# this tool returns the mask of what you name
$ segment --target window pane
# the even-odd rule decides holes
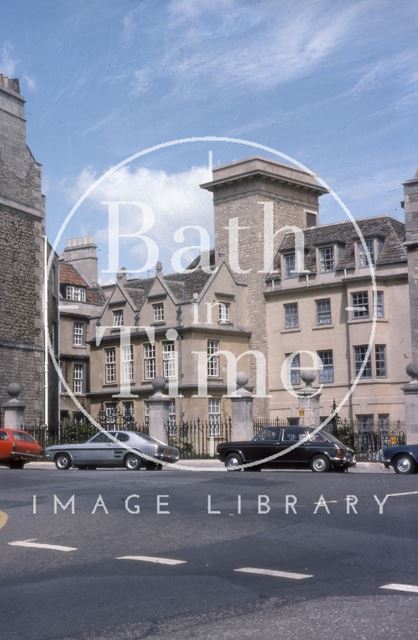
[[[230,321],[230,303],[220,302],[219,305],[219,322],[222,324],[228,324]]]
[[[162,303],[157,303],[151,306],[153,306],[153,321],[156,322],[163,322],[164,320],[164,304]]]
[[[105,383],[111,384],[116,382],[116,353],[114,348],[105,350]]]
[[[376,373],[376,377],[386,377],[387,373],[386,360],[386,345],[375,345],[375,353]]]
[[[383,318],[384,316],[384,292],[382,291],[376,291],[375,296],[375,316],[378,318]]]
[[[364,361],[367,361],[365,367],[362,373],[361,378],[372,378],[372,369],[370,355],[366,360],[366,356],[368,348],[368,345],[363,345],[354,347],[355,361],[355,369],[356,377],[359,373]]]
[[[334,382],[333,350],[324,350],[322,351],[318,351],[318,355],[322,363],[322,367],[319,371],[319,382],[325,384]]]
[[[219,352],[220,348],[220,344],[219,340],[214,340],[210,339],[207,343],[207,361],[208,367],[207,372],[208,376],[213,377],[219,377],[220,373]]]
[[[155,349],[155,345],[147,342],[144,346],[144,376],[146,380],[150,379],[154,379],[156,376],[156,366]]]
[[[298,315],[298,303],[290,303],[284,305],[285,313],[285,328],[294,328],[299,326]]]
[[[329,247],[325,247],[320,250],[320,268],[321,272],[329,272],[334,271],[335,266],[334,257],[334,247],[333,246]]]
[[[369,318],[369,312],[368,291],[363,291],[359,292],[352,293],[352,307],[353,319],[362,318]]]
[[[292,254],[288,254],[284,256],[285,268],[285,272],[286,278],[290,278],[297,277],[298,275],[296,271],[296,258],[294,253]]]
[[[220,399],[216,398],[208,398],[208,408],[209,430],[209,436],[216,436],[220,435],[220,429],[221,407],[221,403]]]
[[[368,260],[365,249],[362,243],[358,243],[359,251],[359,259],[361,267],[366,267],[369,265]],[[365,243],[369,252],[372,265],[376,265],[375,264],[374,239],[370,238],[365,239]]]
[[[316,320],[318,325],[331,324],[332,320],[331,313],[331,303],[330,299],[325,299],[321,300],[316,300]]]

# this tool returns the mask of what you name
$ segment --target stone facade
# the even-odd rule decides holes
[[[264,296],[265,282],[268,272],[264,271],[265,247],[265,219],[263,202],[273,203],[273,227],[274,231],[273,256],[277,251],[284,232],[278,231],[287,226],[294,226],[304,230],[308,223],[308,213],[318,218],[318,196],[325,192],[309,174],[259,157],[217,168],[213,172],[213,182],[201,185],[214,193],[214,216],[216,259],[218,263],[223,259],[229,262],[229,236],[226,230],[232,218],[237,218],[239,226],[244,228],[239,231],[239,266],[245,273],[237,275],[237,279],[247,286],[248,327],[251,332],[250,349],[263,353],[267,361],[268,350],[266,316]],[[265,417],[268,413],[268,400],[257,399],[254,404],[254,417]],[[250,371],[250,383],[254,386],[256,377],[255,360],[251,358]]]
[[[26,422],[32,424],[45,422],[44,394],[42,308],[44,236],[45,231],[44,212],[44,200],[41,189],[41,167],[35,160],[26,143],[26,123],[24,115],[24,101],[20,93],[18,80],[11,80],[0,74],[0,268],[2,276],[0,284],[0,403],[7,401],[7,387],[10,382],[20,382],[23,388],[22,397],[26,404]],[[56,417],[56,405],[50,407],[50,413]]]
[[[339,413],[340,417],[383,428],[405,419],[402,387],[407,380],[404,369],[411,352],[408,318],[404,311],[408,306],[408,276],[404,224],[388,217],[364,219],[358,223],[373,257],[377,287],[375,292],[359,238],[351,222],[320,226],[318,199],[324,191],[309,174],[258,158],[215,169],[212,182],[201,186],[214,192],[215,249],[211,254],[212,273],[197,269],[193,273],[165,275],[158,263],[153,277],[132,280],[121,270],[115,283],[100,288],[104,301],[85,315],[89,323],[85,352],[90,373],[84,401],[88,404],[95,419],[104,406],[112,424],[112,410],[118,401],[139,425],[147,422],[147,402],[153,392],[152,382],[159,377],[165,377],[169,393],[170,377],[167,362],[167,343],[172,341],[172,354],[179,372],[179,391],[170,408],[170,420],[222,420],[232,413],[229,383],[238,370],[250,373],[249,388],[257,391],[256,359],[248,350],[261,352],[266,362],[266,398],[256,398],[253,417],[278,418],[300,423],[300,379],[294,383],[294,396],[284,386],[281,368],[288,354],[301,351],[299,367],[313,368],[309,352],[327,353],[331,358],[317,374],[316,384],[323,387],[316,411],[322,419],[330,414],[334,402],[338,404],[349,390],[358,372],[358,348],[368,344],[375,311],[376,329],[370,364]],[[264,217],[266,209],[262,202],[272,203],[274,237],[271,270],[266,272],[264,262]],[[239,229],[239,267],[249,273],[234,273],[229,256],[228,233],[225,229],[233,218],[238,218]],[[304,240],[303,271],[287,274],[288,257],[295,253],[295,232],[288,227],[300,228]],[[60,324],[66,360],[77,358],[70,344],[77,311],[67,311]],[[209,384],[205,393],[199,392],[199,357]],[[131,351],[120,342],[125,327],[131,327]],[[318,317],[318,302],[325,301],[331,317]],[[291,304],[298,317],[287,326],[286,309]],[[145,326],[154,331],[154,350],[149,350],[150,338]],[[211,359],[207,350],[215,345],[220,354]],[[357,294],[366,310],[358,312]],[[70,255],[66,248],[63,264]],[[324,254],[330,262],[324,267]],[[216,361],[212,369],[207,362]],[[71,371],[67,377],[71,385]]]

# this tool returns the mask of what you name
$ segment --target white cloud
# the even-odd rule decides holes
[[[122,39],[125,44],[128,45],[132,42],[135,30],[136,24],[135,14],[135,10],[132,10],[125,14],[122,20]]]
[[[234,0],[172,0],[169,4],[169,10],[175,19],[180,21],[194,19],[202,13],[206,11],[216,11],[228,9],[234,5]]]
[[[13,47],[11,43],[6,41],[2,45],[0,53],[0,73],[2,73],[8,77],[13,77],[15,76],[18,63],[14,56],[14,51]]]
[[[130,90],[130,95],[138,96],[146,93],[150,85],[150,74],[148,69],[142,68],[143,69],[138,69],[133,72],[133,77],[131,81]]]
[[[198,234],[189,232],[183,244],[176,244],[173,240],[174,233],[178,228],[188,225],[201,225],[211,234],[213,210],[211,194],[199,188],[200,184],[211,180],[211,174],[208,167],[197,166],[178,173],[173,173],[141,167],[135,170],[124,167],[96,188],[88,198],[88,206],[103,213],[103,219],[107,221],[107,208],[101,203],[112,201],[124,201],[145,203],[152,208],[155,216],[154,226],[146,235],[153,238],[158,244],[161,258],[167,272],[171,271],[170,263],[172,253],[179,248],[198,243]],[[122,262],[129,269],[133,270],[144,262],[144,244],[137,240],[121,241],[121,246],[125,246]],[[123,205],[120,210],[120,230],[124,233],[135,233],[141,227],[142,215],[139,207]],[[92,168],[88,167],[81,172],[73,186],[67,192],[74,202],[98,177]],[[90,230],[96,241],[106,249],[108,239],[107,228],[100,223],[94,231]]]
[[[31,92],[36,93],[38,88],[36,80],[31,76],[26,73],[22,74],[22,78],[25,83],[27,87]]]
[[[195,3],[178,0],[172,0],[170,11],[189,20],[182,25],[173,22],[172,33],[159,66],[161,75],[169,75],[175,86],[174,92],[175,96],[188,98],[197,91],[201,95],[208,91],[224,89],[263,90],[305,76],[326,61],[333,62],[332,53],[350,42],[350,38],[361,26],[358,19],[375,5],[375,0],[365,0],[361,2],[341,4],[323,0],[312,2],[265,2],[261,10],[254,5],[245,3],[201,0]],[[200,14],[205,10],[212,10],[211,19],[203,20]]]

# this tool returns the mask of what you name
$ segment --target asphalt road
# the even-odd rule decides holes
[[[314,474],[305,472],[221,473],[194,471],[135,472],[117,471],[78,471],[60,472],[50,469],[0,470],[0,522],[0,637],[9,640],[59,640],[192,639],[228,639],[293,640],[349,638],[383,640],[395,635],[405,640],[415,638],[418,620],[418,475],[404,477],[391,473]],[[356,511],[347,514],[347,495],[357,497]],[[74,514],[70,502],[64,511],[57,501],[54,514],[54,495],[64,505],[74,495]],[[374,494],[380,502],[389,494],[407,494],[388,497],[380,513]],[[212,510],[221,513],[208,513],[208,495]],[[36,514],[32,505],[36,494]]]

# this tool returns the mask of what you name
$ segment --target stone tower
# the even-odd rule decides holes
[[[318,224],[318,197],[326,192],[310,174],[270,160],[256,157],[213,169],[213,181],[200,186],[213,192],[216,261],[224,260],[229,261],[229,234],[225,229],[232,218],[238,218],[239,227],[247,227],[239,232],[239,265],[241,270],[252,270],[247,274],[236,274],[237,279],[248,286],[248,316],[251,333],[250,348],[264,353],[267,361],[267,335],[265,301],[264,297],[266,272],[259,272],[264,270],[264,211],[266,206],[260,203],[270,203],[273,211],[274,233],[286,226],[292,226],[301,229]],[[268,400],[255,400],[254,415],[267,418],[269,414]],[[255,364],[252,358],[250,373],[250,383],[255,384]],[[279,233],[274,239],[274,255],[284,235]]]
[[[0,74],[0,297],[0,401],[2,405],[8,398],[7,387],[10,382],[20,382],[23,387],[22,398],[26,404],[25,420],[28,425],[44,421],[43,388],[42,286],[43,267],[44,201],[41,190],[41,167],[35,160],[26,143],[26,123],[24,115],[24,100],[20,93],[18,79],[10,79]]]

